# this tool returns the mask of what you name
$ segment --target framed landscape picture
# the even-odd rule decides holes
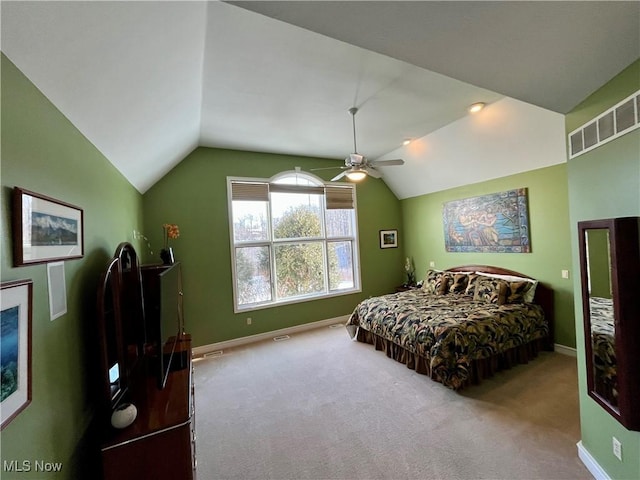
[[[15,187],[13,202],[13,228],[14,266],[18,266],[79,258],[83,256],[84,249],[83,240],[83,210],[73,205],[17,187]]]
[[[18,414],[28,406],[31,401],[31,333],[33,284],[31,280],[21,280],[1,283],[0,308],[0,358],[1,380],[0,406],[1,416],[1,430],[12,421]]]

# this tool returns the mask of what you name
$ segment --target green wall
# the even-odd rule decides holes
[[[22,74],[3,54],[1,60],[1,224],[1,280],[33,279],[32,360],[32,403],[1,432],[1,462],[32,461],[62,462],[63,469],[60,475],[49,474],[45,478],[97,478],[97,473],[90,468],[99,468],[99,459],[95,458],[96,448],[90,446],[88,430],[95,408],[95,377],[97,373],[95,318],[95,298],[99,275],[118,243],[131,237],[134,228],[140,228],[142,219],[142,197],[112,165]],[[45,265],[12,268],[11,192],[16,185],[81,207],[84,211],[85,258],[65,262],[68,313],[53,321],[49,320],[48,289]],[[44,478],[44,474],[33,470],[28,473],[2,472],[2,478]]]
[[[572,280],[561,278],[561,271],[571,269],[571,250],[569,225],[566,164],[554,166],[407,199],[402,201],[403,223],[406,234],[404,246],[406,254],[415,258],[419,278],[423,277],[431,261],[435,262],[435,267],[442,269],[465,264],[478,264],[499,266],[529,275],[549,285],[555,292],[555,343],[575,348],[573,292]],[[444,202],[514,189],[527,187],[532,252],[527,254],[509,253],[473,253],[445,252],[442,215]]]
[[[574,271],[579,268],[577,231],[577,222],[587,220],[640,215],[640,130],[636,130],[573,159],[568,161],[568,178]],[[640,479],[640,433],[627,430],[595,403],[587,394],[584,340],[582,322],[581,287],[577,274],[574,278],[579,383],[582,444],[612,479]],[[566,116],[566,131],[570,132],[640,89],[640,61],[639,59],[579,105]],[[612,435],[623,443],[623,462],[618,461],[612,453]]]
[[[269,178],[279,172],[292,170],[297,166],[308,172],[313,168],[344,164],[340,161],[303,157],[207,148],[198,148],[143,195],[145,235],[149,238],[154,254],[145,253],[147,261],[156,261],[158,251],[162,244],[162,223],[174,223],[179,225],[181,234],[172,244],[177,260],[182,263],[184,279],[184,304],[186,329],[193,335],[195,347],[349,314],[360,299],[374,295],[391,292],[395,286],[404,281],[403,249],[380,249],[378,239],[380,229],[399,229],[399,239],[403,236],[400,203],[383,181],[369,177],[356,186],[362,284],[361,293],[234,314],[233,307],[227,192],[227,176]],[[338,170],[323,170],[315,173],[328,181]],[[247,326],[246,317],[252,317],[252,324]]]

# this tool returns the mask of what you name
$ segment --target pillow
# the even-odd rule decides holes
[[[511,282],[507,282],[507,290],[505,303],[525,303],[525,298],[529,290],[533,285],[533,283],[524,281],[517,282],[513,281]]]
[[[439,295],[446,293],[448,278],[443,271],[429,270],[428,272],[422,288],[427,293]]]
[[[476,282],[476,287],[474,295],[474,300],[485,301],[485,302],[500,305],[504,305],[508,288],[506,282],[500,279],[487,277],[480,277]]]
[[[475,294],[476,285],[477,281],[481,277],[475,273],[471,273],[468,277],[467,285],[464,293],[467,295],[474,296]]]
[[[506,281],[527,282],[533,284],[526,292],[524,296],[524,303],[532,303],[535,296],[535,292],[538,282],[538,281],[533,279],[511,275],[498,274],[494,274],[483,272],[476,272],[476,274],[488,277],[496,278],[501,279]]]
[[[445,272],[447,279],[447,293],[464,294],[467,286],[470,275],[469,274],[453,272]]]

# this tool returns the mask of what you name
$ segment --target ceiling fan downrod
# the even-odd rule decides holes
[[[352,117],[353,137],[354,148],[354,152],[352,153],[357,153],[356,136],[355,115],[358,111],[358,108],[354,107],[352,107],[348,110]]]

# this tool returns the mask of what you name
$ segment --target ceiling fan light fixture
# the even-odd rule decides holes
[[[477,102],[469,106],[468,111],[473,114],[474,113],[476,113],[482,110],[486,105],[484,102]]]
[[[356,181],[355,182],[363,180],[367,175],[367,173],[363,170],[358,169],[354,169],[346,173],[347,178],[352,181]]]

